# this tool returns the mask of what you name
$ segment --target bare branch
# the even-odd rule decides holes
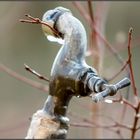
[[[8,74],[13,77],[20,81],[21,81],[29,85],[31,85],[31,86],[43,91],[44,92],[48,92],[48,86],[44,85],[40,83],[27,78],[19,74],[5,66],[6,65],[0,64],[0,70],[7,73]]]
[[[86,124],[81,122],[79,123],[70,123],[70,125],[74,127],[78,127],[91,128],[98,128],[103,129],[114,132],[114,133],[118,134],[120,138],[124,138],[123,137],[118,129],[116,130],[113,129],[113,128],[106,126],[108,127],[96,126],[90,124]]]
[[[94,30],[100,39],[100,40],[104,42],[108,49],[115,55],[117,59],[120,63],[124,63],[122,58],[121,57],[115,49],[115,48],[111,46],[111,45],[99,31],[95,25],[93,25],[91,20],[89,16],[86,11],[79,2],[73,2],[74,6],[78,9],[81,14],[88,22],[86,22],[90,24],[92,29],[94,29]]]
[[[132,108],[134,110],[137,108],[130,102],[126,99],[121,96],[120,97],[119,99],[111,99],[113,103],[117,102],[121,104],[125,104]]]
[[[44,22],[38,18],[35,18],[28,14],[24,15],[30,19],[30,20],[25,19],[21,19],[18,21],[22,22],[36,24],[41,24],[46,26],[51,29],[56,36],[60,37],[59,33],[57,32],[59,31],[57,31],[48,24],[45,22]]]
[[[50,81],[48,78],[40,74],[28,66],[29,65],[24,64],[26,70],[30,72],[39,78],[39,79],[44,80],[48,82]]]
[[[137,126],[139,118],[138,116],[140,108],[140,100],[139,102],[135,111],[136,111],[133,124],[131,131],[132,131],[131,135],[131,139],[134,139],[135,137],[136,131],[138,130]]]
[[[93,127],[104,128],[104,129],[107,128],[115,128],[117,127],[120,128],[118,127],[130,130],[132,129],[132,126],[120,123],[119,122],[115,120],[111,117],[104,115],[94,115],[98,117],[103,117],[107,118],[113,122],[113,124],[108,124],[106,125],[100,124],[96,122],[86,118],[79,116],[78,116],[73,113],[69,112],[70,115],[73,116],[75,117],[73,118],[79,118],[77,119],[82,121],[80,122],[84,122],[84,126],[86,122],[86,126],[87,124],[91,125],[89,127],[91,126],[93,129]]]
[[[127,67],[130,62],[130,56],[128,59],[120,69],[117,73],[112,76],[112,77],[106,80],[111,81],[114,79]]]
[[[73,2],[74,5],[79,11],[82,16],[83,17],[84,17],[87,22],[88,20],[87,24],[88,22],[92,30],[94,30],[94,31],[100,40],[100,41],[104,43],[104,44],[109,50],[116,58],[118,61],[119,62],[123,65],[125,65],[125,62],[124,61],[117,51],[106,39],[100,32],[95,24],[93,24],[93,22],[90,17],[87,13],[84,7],[78,2]],[[126,71],[127,75],[129,75],[129,69],[127,66],[126,69],[124,68]]]
[[[91,20],[94,22],[94,18],[93,13],[92,4],[91,0],[88,0],[88,7]]]
[[[132,82],[133,92],[135,96],[138,96],[137,90],[135,82],[133,70],[132,65],[131,55],[132,57],[131,52],[131,47],[132,33],[133,29],[131,27],[129,31],[128,42],[128,53],[130,60],[129,64],[130,74],[131,80]]]

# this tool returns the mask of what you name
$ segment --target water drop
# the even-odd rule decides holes
[[[122,101],[119,103],[123,104],[125,102]]]
[[[110,104],[114,102],[113,101],[109,99],[106,99],[103,101]]]
[[[82,96],[79,95],[76,97],[80,98]]]

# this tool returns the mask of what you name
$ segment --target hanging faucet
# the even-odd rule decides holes
[[[43,108],[43,111],[57,122],[59,122],[59,129],[50,135],[50,138],[66,138],[68,127],[68,119],[66,116],[69,103],[73,96],[80,97],[92,96],[92,101],[97,102],[102,100],[108,96],[112,96],[116,94],[118,90],[127,86],[130,85],[130,80],[127,78],[125,78],[116,84],[109,84],[101,77],[100,77],[95,69],[87,64],[85,60],[85,56],[87,48],[87,38],[85,29],[80,21],[75,17],[73,15],[70,10],[62,7],[56,7],[55,9],[49,10],[43,15],[42,21],[50,26],[53,30],[48,27],[49,26],[42,25],[43,32],[48,39],[52,41],[56,41],[62,44],[62,46],[59,51],[55,59],[51,70],[49,88],[49,94]],[[56,32],[58,33],[54,33],[54,29]]]

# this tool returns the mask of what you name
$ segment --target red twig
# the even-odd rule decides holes
[[[103,37],[105,33],[105,28],[107,16],[109,5],[107,2],[105,5],[105,2],[100,2],[96,4],[96,8],[94,12],[95,13],[94,16],[93,22],[91,26],[93,26],[97,28],[101,35],[102,33]],[[92,29],[94,33],[95,42],[95,46],[97,46],[98,54],[99,56],[97,57],[99,60],[95,62],[98,63],[98,64],[99,73],[102,72],[104,58],[105,44],[100,38],[96,31],[92,28]],[[91,9],[93,11],[90,7],[90,6],[89,4],[89,9]],[[90,17],[91,17],[92,20],[92,13]],[[95,3],[94,4],[95,6]],[[93,55],[94,57],[94,54]]]
[[[98,36],[93,28],[90,29],[92,29],[90,35],[90,46],[91,50],[95,50],[93,51],[97,52],[98,55],[93,55],[93,52],[92,54],[92,58],[94,61],[93,60],[94,64],[93,65],[96,70],[100,73],[102,65],[102,59],[103,61],[102,56],[103,56],[101,52],[104,50],[99,46],[104,46],[99,43],[101,43],[99,38],[98,37]],[[98,17],[98,19],[98,20],[93,19],[95,18],[93,17],[97,15],[98,14],[95,15],[92,13],[94,12],[92,4],[93,4],[91,0],[88,0],[87,3],[88,8],[88,12],[91,22],[92,25],[90,26],[94,25],[95,26],[94,24],[100,28],[100,31],[101,32],[102,32],[101,28],[99,27],[101,27],[100,21],[102,24],[102,18]],[[91,107],[93,113],[92,114],[92,118],[94,121],[95,119],[97,123],[100,122],[101,122],[101,118],[98,117],[93,115],[94,113],[95,112],[99,114],[101,106],[101,104],[99,105],[92,105],[92,109]],[[98,137],[99,133],[101,136],[101,130],[97,129],[96,130],[94,129],[93,128],[92,133],[94,137]],[[99,12],[95,12],[98,13],[101,11],[97,11]],[[103,24],[104,26],[104,21]],[[102,15],[104,15],[103,13]]]
[[[132,108],[134,110],[137,108],[130,102],[126,99],[121,96],[120,97],[119,99],[113,99],[111,100],[115,103],[116,102],[122,103],[120,104],[125,104]]]
[[[120,138],[123,138],[120,132],[120,131],[112,129],[113,128],[107,127],[108,128],[104,127],[99,127],[101,126],[98,127],[90,124],[80,123],[82,122],[78,123],[70,123],[70,126],[77,127],[91,128],[99,128],[103,129],[114,132],[114,133],[118,134]]]
[[[117,130],[112,129],[114,128],[121,127],[122,128],[130,130],[131,128],[128,126],[120,124],[108,125],[105,126],[104,124],[104,126],[100,125],[96,125],[84,123],[80,122],[81,123],[70,123],[71,126],[78,127],[91,128],[99,128],[114,132],[115,133],[116,133],[121,137],[119,138],[123,138],[122,134],[121,134],[120,130],[117,129]]]
[[[94,20],[93,13],[90,0],[88,0],[89,12],[90,15],[87,14],[85,10],[79,3],[75,2],[73,2],[83,16],[88,22],[91,26],[95,33],[96,34],[97,34],[101,41],[103,41],[109,49],[116,57],[119,61],[119,62],[123,63],[123,65],[119,72],[116,73],[111,79],[111,80],[118,76],[127,66],[129,63],[130,74],[132,83],[133,91],[135,96],[139,96],[138,95],[136,87],[135,82],[132,65],[131,54],[131,44],[132,34],[132,30],[131,28],[129,32],[128,43],[128,56],[129,56],[128,60],[124,63],[122,59],[118,53],[111,45],[103,36],[98,30],[94,23],[93,22]],[[112,102],[118,102],[123,103],[129,106],[136,111],[136,116],[135,114],[134,122],[132,127],[118,122],[114,121],[114,124],[108,125],[104,125],[98,124],[87,119],[84,119],[82,120],[87,123],[82,124],[81,122],[80,124],[76,123],[70,124],[74,126],[85,127],[91,127],[89,128],[98,127],[108,129],[118,127],[126,129],[133,131],[132,132],[131,138],[133,139],[135,136],[136,131],[140,129],[140,127],[137,128],[137,125],[139,117],[137,116],[139,112],[140,106],[140,102],[135,106],[130,102],[127,100],[123,98],[119,99],[121,100],[115,100]],[[59,36],[58,32],[51,27],[51,26],[46,23],[42,21],[38,18],[35,18],[29,15],[25,15],[31,20],[19,20],[22,22],[37,24],[42,24],[47,26],[53,31],[55,35]],[[8,72],[10,71],[4,68],[0,65],[0,69],[6,72],[12,76],[17,78],[18,79],[27,83],[28,80],[21,77],[13,72]],[[25,66],[26,70],[30,71],[32,73],[41,79],[43,79],[47,81],[49,81],[49,79],[39,74],[35,71],[26,65]],[[38,88],[38,86],[35,86],[35,84],[31,82],[28,83],[33,86]],[[118,129],[117,133],[120,134],[120,132]],[[128,70],[127,68],[126,70]]]
[[[135,138],[135,134],[138,129],[137,130],[137,126],[139,118],[138,116],[140,108],[140,103],[139,101],[137,108],[135,110],[136,112],[134,120],[133,126],[131,130],[132,130],[131,139],[134,139]]]
[[[24,64],[26,70],[30,72],[36,76],[40,79],[44,80],[48,82],[50,81],[48,78],[40,74],[28,66],[29,65]]]
[[[131,80],[132,82],[133,92],[135,96],[138,96],[137,89],[135,83],[134,75],[132,65],[131,55],[132,57],[131,52],[131,47],[132,33],[133,29],[131,27],[129,31],[128,44],[128,54],[130,58],[129,64],[130,74]]]
[[[91,124],[89,125],[93,124],[91,125],[98,128],[113,128],[118,127],[123,128],[129,130],[133,129],[132,128],[132,126],[120,123],[112,118],[112,117],[107,116],[103,115],[94,115],[97,117],[103,117],[107,118],[113,122],[113,124],[108,124],[106,125],[100,124],[96,122],[83,117],[75,115],[74,113],[68,113],[72,116],[74,116],[74,118],[79,118],[77,119],[82,121],[80,122],[83,122],[87,124]]]
[[[118,72],[111,78],[108,80],[112,80],[116,77],[129,65],[129,68],[130,74],[132,78],[131,78],[134,94],[136,97],[136,102],[138,100],[137,93],[137,92],[134,79],[132,66],[131,57],[131,49],[130,51],[131,46],[132,34],[132,28],[130,28],[128,36],[128,59],[124,65],[122,67],[119,72]],[[125,115],[127,105],[131,107],[136,111],[137,109],[137,107],[135,106],[127,100],[126,99],[122,99],[121,103],[122,102],[126,104],[125,105],[122,113],[122,117],[124,117],[124,113]],[[135,116],[134,120],[134,124],[133,126],[134,128],[137,126],[135,126],[137,123],[137,119]],[[132,132],[133,136],[132,136],[133,138],[135,134],[135,130],[132,129]]]
[[[123,63],[123,60],[114,47],[111,46],[111,45],[99,31],[96,26],[95,27],[92,23],[92,20],[91,20],[89,15],[88,15],[86,11],[79,2],[73,2],[74,6],[78,9],[81,14],[86,20],[87,21],[89,22],[86,22],[90,24],[92,29],[94,29],[94,30],[100,39],[100,40],[104,42],[104,43],[111,52],[116,56],[117,60],[121,63]]]
[[[92,21],[93,22],[94,22],[94,18],[93,13],[92,4],[91,0],[88,0],[88,6],[90,17]]]
[[[94,62],[94,66],[97,70],[99,72],[100,71],[101,59],[101,54],[100,56],[101,52],[100,54],[101,51],[99,47],[99,43],[98,36],[96,34],[95,30],[92,28],[90,35],[90,49],[95,51],[95,53],[96,51],[98,55],[93,55],[95,54],[91,52]],[[94,20],[93,11],[92,4],[91,0],[88,0],[88,4],[87,2],[88,6],[89,15],[91,22],[91,24],[96,24],[99,23]]]
[[[45,22],[44,22],[38,18],[35,18],[28,14],[24,15],[29,18],[29,20],[25,19],[21,19],[18,21],[22,22],[36,24],[41,24],[46,26],[51,29],[56,36],[60,37],[58,32],[48,24]]]
[[[27,78],[19,74],[14,71],[13,71],[5,66],[6,65],[0,64],[0,70],[5,72],[11,76],[17,79],[18,80],[22,81],[27,84],[30,85],[31,85],[31,86],[43,91],[44,92],[48,92],[48,86],[44,85],[40,83]]]
[[[112,77],[108,79],[108,81],[112,81],[114,79],[127,67],[130,62],[130,55],[128,59],[129,60],[127,60],[117,73],[112,76]]]

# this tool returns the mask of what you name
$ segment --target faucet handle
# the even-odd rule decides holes
[[[130,79],[126,78],[123,79],[117,83],[115,85],[117,89],[118,90],[128,86],[131,84]]]
[[[111,84],[109,85],[105,84],[104,87],[105,85],[105,90],[103,90],[103,91],[96,94],[92,95],[92,100],[97,103],[98,102],[104,100],[104,98],[108,96],[112,96],[116,94],[118,90],[126,87],[130,85],[131,81],[130,83],[130,79],[126,78],[123,79],[117,83],[113,85]]]

